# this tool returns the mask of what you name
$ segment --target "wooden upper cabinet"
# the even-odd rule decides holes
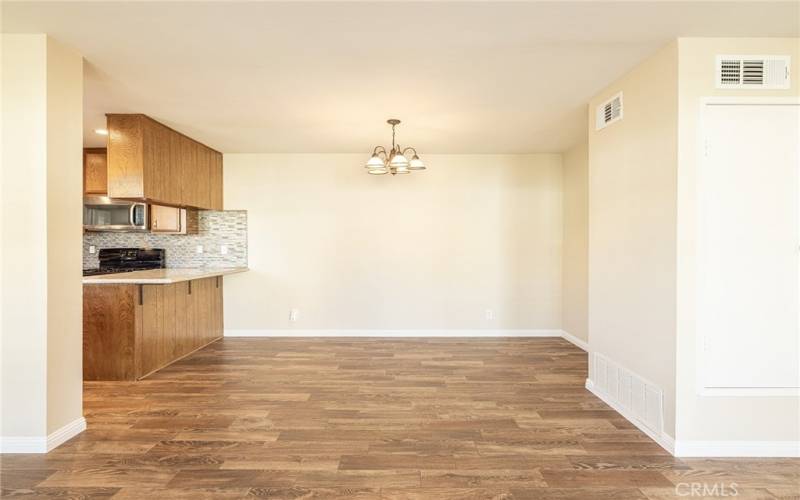
[[[193,207],[203,209],[222,209],[222,154],[200,143],[189,138],[144,115],[138,114],[110,114],[106,116],[109,135],[108,160],[108,193],[109,197],[141,199],[166,205]]]
[[[93,195],[106,195],[108,190],[107,181],[107,153],[106,148],[84,148],[83,163],[84,173],[83,177],[84,185],[84,194]]]

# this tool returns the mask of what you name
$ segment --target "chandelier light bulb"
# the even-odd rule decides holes
[[[409,164],[409,162],[405,156],[401,153],[397,153],[390,161],[390,167],[401,168],[399,167],[406,168]]]
[[[409,170],[425,170],[426,168],[425,164],[422,161],[419,157],[415,154],[410,161],[408,167]]]
[[[364,168],[371,169],[380,169],[385,167],[384,160],[380,158],[377,154],[373,154],[366,164]]]

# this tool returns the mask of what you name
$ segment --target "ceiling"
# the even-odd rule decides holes
[[[430,153],[514,153],[563,151],[586,135],[585,103],[595,93],[674,38],[681,36],[798,36],[799,2],[616,2],[465,2],[461,3],[353,2],[29,2],[3,2],[3,32],[44,32],[81,52],[85,58],[85,145],[100,146],[105,140],[91,131],[104,126],[104,113],[142,112],[223,152],[368,152],[373,145],[391,142],[386,118],[399,117],[398,141]]]

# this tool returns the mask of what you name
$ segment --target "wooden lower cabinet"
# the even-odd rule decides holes
[[[151,285],[117,284],[84,284],[84,306],[83,359],[84,380],[138,380],[223,336],[222,299],[222,277],[207,278],[170,284]]]

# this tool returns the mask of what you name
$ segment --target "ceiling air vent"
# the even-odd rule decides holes
[[[623,118],[623,106],[622,91],[598,106],[596,110],[596,131],[604,128],[614,122]]]
[[[724,89],[789,89],[790,56],[723,55],[718,55],[716,62],[717,88]]]

